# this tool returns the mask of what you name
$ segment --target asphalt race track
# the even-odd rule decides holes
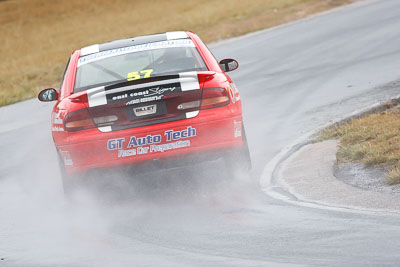
[[[107,174],[106,178],[115,182],[94,190],[78,192],[73,201],[65,201],[62,194],[56,156],[51,138],[50,125],[51,105],[32,100],[0,108],[0,266],[250,266],[333,265],[337,266],[400,265],[400,233],[399,216],[388,214],[373,214],[309,208],[286,203],[270,197],[262,192],[259,183],[264,166],[284,147],[306,133],[330,121],[371,104],[400,94],[400,0],[383,0],[363,2],[291,24],[210,45],[217,58],[232,57],[239,61],[241,67],[231,74],[239,89],[243,103],[245,122],[254,169],[251,179],[223,177],[221,161],[206,163],[187,168],[136,174],[131,177],[123,173]]]

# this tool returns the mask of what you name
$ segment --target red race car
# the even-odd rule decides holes
[[[52,111],[52,134],[59,157],[64,187],[69,187],[76,174],[92,169],[131,166],[140,164],[170,160],[179,161],[190,159],[195,162],[223,156],[230,170],[239,167],[249,170],[251,165],[242,119],[241,100],[235,85],[226,72],[238,69],[238,62],[233,59],[223,59],[218,63],[206,46],[197,35],[191,32],[178,31],[130,38],[89,46],[76,51],[71,56],[67,65],[60,90],[50,88],[42,90],[37,97],[42,101],[57,101]]]

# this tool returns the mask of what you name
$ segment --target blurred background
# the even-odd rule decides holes
[[[189,30],[195,32],[206,42],[212,42],[280,24],[301,18],[311,14],[356,1],[357,0],[252,0],[248,1],[236,0],[206,0],[202,1],[188,0],[117,0],[113,1],[101,0],[0,0],[0,33],[1,37],[0,48],[0,106],[35,97],[39,90],[48,87],[58,88],[61,77],[69,56],[74,50],[89,45],[124,38],[147,34],[178,30]]]

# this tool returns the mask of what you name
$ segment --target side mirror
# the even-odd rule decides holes
[[[219,63],[220,66],[223,71],[227,72],[235,70],[239,67],[239,64],[235,59],[229,58],[225,59],[222,59]]]
[[[58,98],[58,93],[56,89],[52,88],[46,88],[48,89],[43,89],[38,95],[38,99],[41,101],[47,102],[57,100]]]

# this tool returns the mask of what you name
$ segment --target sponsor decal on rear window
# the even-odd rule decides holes
[[[85,64],[95,61],[115,56],[120,55],[136,52],[158,49],[176,47],[195,47],[195,46],[191,39],[179,39],[177,40],[171,40],[149,43],[125,47],[118,48],[104,51],[80,57],[78,61],[78,67]]]
[[[115,150],[118,151],[118,157],[123,157],[147,154],[150,153],[163,152],[180,148],[186,147],[190,147],[191,144],[189,139],[196,136],[196,128],[190,126],[185,129],[181,130],[165,130],[163,137],[161,134],[153,135],[148,135],[141,137],[131,136],[127,141],[125,138],[109,139],[107,142],[107,149],[111,151]],[[185,139],[187,140],[180,140]],[[162,143],[167,142],[169,143]]]

